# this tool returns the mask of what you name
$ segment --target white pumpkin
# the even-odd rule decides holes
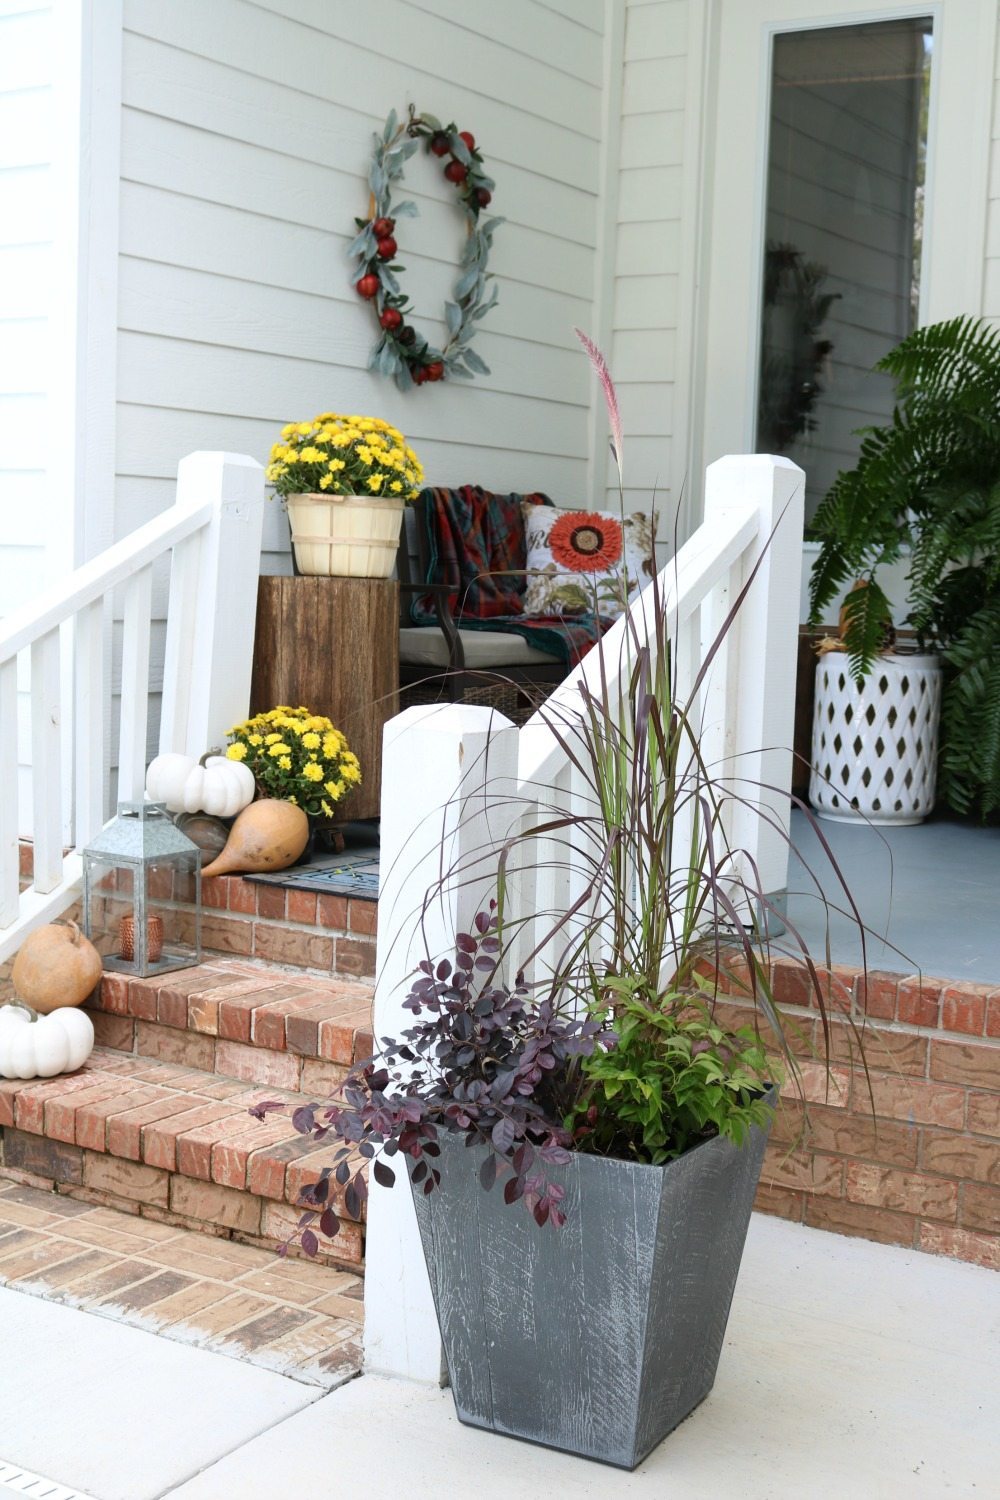
[[[11,1079],[47,1078],[79,1068],[91,1054],[95,1038],[93,1023],[87,1013],[75,1008],[62,1008],[47,1015],[40,1015],[15,1002],[0,1006],[0,1077]]]
[[[232,818],[253,800],[256,788],[253,774],[248,767],[213,750],[200,758],[174,753],[161,754],[150,763],[146,778],[146,792],[151,801],[165,804],[170,812],[204,812],[216,817]]]

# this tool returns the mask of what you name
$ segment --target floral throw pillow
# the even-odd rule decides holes
[[[625,582],[630,599],[653,577],[653,527],[650,515],[635,513],[624,517],[608,511],[582,510],[568,511],[550,507],[523,505],[527,549],[527,576],[523,613],[534,616],[570,615],[595,612],[607,619],[615,618],[625,611]]]

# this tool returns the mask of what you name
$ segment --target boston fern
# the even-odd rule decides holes
[[[860,681],[871,672],[891,612],[876,576],[878,568],[910,552],[908,623],[915,629],[920,646],[940,652],[945,672],[939,777],[940,794],[957,812],[988,816],[1000,810],[1000,332],[977,319],[961,318],[916,330],[876,366],[897,380],[897,404],[888,427],[866,429],[857,466],[839,476],[814,517],[811,529],[823,545],[810,585],[813,622],[858,577],[868,585],[847,595],[845,639],[854,676]]]

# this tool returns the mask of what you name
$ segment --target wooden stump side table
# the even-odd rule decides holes
[[[341,820],[378,817],[380,804],[382,727],[398,710],[398,663],[399,619],[398,586],[395,580],[294,576],[262,576],[259,583],[250,713],[263,712],[280,704],[308,706],[313,712],[329,717],[344,734],[360,762],[363,780],[337,813]]]

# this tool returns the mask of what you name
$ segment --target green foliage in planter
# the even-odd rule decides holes
[[[847,597],[845,642],[859,683],[871,671],[891,609],[875,574],[910,550],[908,623],[914,628],[922,647],[939,651],[945,670],[939,776],[939,793],[954,810],[987,816],[1000,809],[1000,331],[976,319],[960,318],[916,330],[876,366],[897,380],[897,404],[889,426],[866,429],[857,466],[840,474],[815,515],[811,531],[823,545],[811,583],[811,622],[817,624],[827,606],[858,577],[868,584]]]
[[[580,1060],[581,1087],[579,1099],[567,1123],[579,1148],[622,1159],[662,1164],[717,1133],[742,1146],[752,1125],[766,1128],[771,1114],[764,1093],[782,1070],[767,1056],[760,1035],[748,1026],[729,1033],[714,1021],[709,1006],[686,995],[645,995],[640,987],[624,980],[605,980],[606,991],[616,997],[615,1046],[597,1048]]]

